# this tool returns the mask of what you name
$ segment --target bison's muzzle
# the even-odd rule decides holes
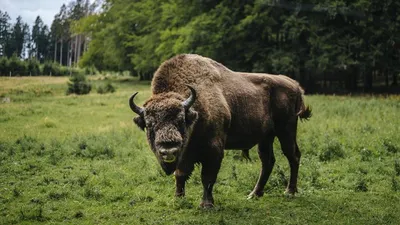
[[[176,161],[176,154],[178,153],[179,149],[177,148],[172,148],[168,149],[162,148],[158,150],[158,151],[160,155],[162,160],[167,163],[171,163]]]

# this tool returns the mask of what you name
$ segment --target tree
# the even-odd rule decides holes
[[[15,53],[18,57],[21,57],[26,35],[25,33],[28,31],[25,25],[23,24],[21,15],[20,17],[19,15],[16,20],[16,22],[13,27],[12,30],[10,38],[10,53],[13,54]]]
[[[8,47],[9,38],[10,30],[10,24],[9,22],[10,18],[7,12],[2,12],[0,9],[0,56],[6,56],[6,50]]]
[[[44,24],[40,17],[41,16],[37,16],[34,25],[32,29],[32,35],[31,35],[33,43],[33,47],[32,49],[36,58],[41,62],[44,62],[49,56],[49,50],[50,38],[48,26]]]

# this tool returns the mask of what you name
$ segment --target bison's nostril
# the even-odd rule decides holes
[[[162,155],[168,155],[175,154],[178,150],[178,148],[171,148],[167,149],[165,148],[161,148],[160,150],[159,148],[159,153]]]
[[[171,163],[175,161],[177,156],[176,155],[177,151],[178,153],[178,148],[169,148],[171,149],[160,148],[159,151],[159,153],[163,161],[167,163]]]

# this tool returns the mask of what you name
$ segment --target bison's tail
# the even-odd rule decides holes
[[[306,106],[304,102],[303,95],[301,94],[298,99],[297,102],[297,116],[302,120],[308,120],[312,115],[312,110],[310,106],[308,105]]]

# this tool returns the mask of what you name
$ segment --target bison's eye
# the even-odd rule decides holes
[[[183,122],[179,122],[177,127],[179,132],[182,134],[185,132],[185,123]]]
[[[149,128],[153,127],[153,123],[151,122],[146,121],[146,127]]]

